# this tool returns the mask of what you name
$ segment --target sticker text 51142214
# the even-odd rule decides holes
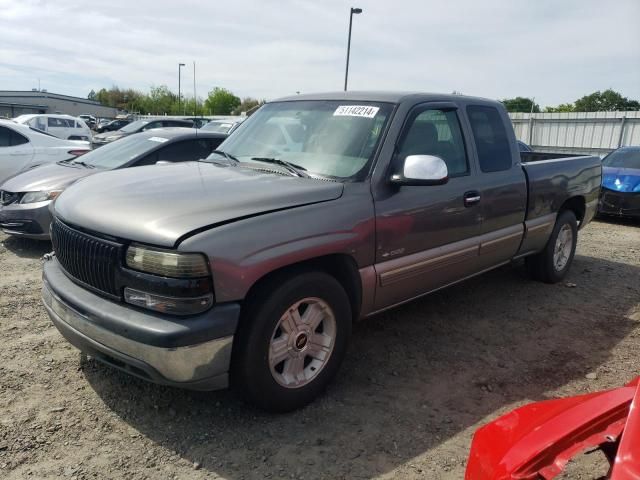
[[[378,111],[379,111],[379,107],[370,106],[348,105],[346,106],[338,106],[333,115],[336,116],[349,116],[369,118],[374,118]]]

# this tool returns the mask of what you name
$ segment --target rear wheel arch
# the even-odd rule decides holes
[[[568,210],[573,212],[575,216],[579,226],[581,226],[586,214],[586,199],[582,196],[575,196],[566,200],[560,207],[558,211],[558,215],[559,214],[564,211]]]

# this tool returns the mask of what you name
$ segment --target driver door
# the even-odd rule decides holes
[[[374,308],[380,309],[399,303],[444,286],[476,272],[482,214],[474,198],[480,187],[474,164],[467,152],[471,151],[465,137],[455,104],[429,103],[415,107],[410,113],[399,139],[392,162],[394,166],[402,165],[408,155],[434,155],[443,159],[448,167],[449,181],[443,185],[389,187],[387,194],[376,197],[376,272],[378,279]]]

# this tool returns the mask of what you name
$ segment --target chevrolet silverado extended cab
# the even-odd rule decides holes
[[[360,92],[300,95],[267,103],[246,121],[215,152],[202,161],[101,173],[76,182],[56,199],[51,233],[54,252],[44,264],[43,301],[54,324],[73,345],[99,360],[141,378],[163,384],[205,391],[234,385],[251,401],[271,411],[286,411],[308,404],[331,381],[344,357],[353,322],[523,257],[533,278],[550,283],[561,281],[572,264],[578,231],[591,220],[597,207],[601,178],[601,161],[596,157],[572,157],[520,152],[506,111],[499,102],[455,95]]]

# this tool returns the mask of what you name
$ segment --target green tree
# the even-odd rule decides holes
[[[92,89],[87,96],[88,100],[96,101],[96,96],[97,98],[96,92]]]
[[[534,102],[534,100],[526,97],[516,97],[511,99],[505,99],[501,100],[508,112],[532,112],[536,113],[541,111],[539,105]]]
[[[214,89],[210,91],[207,98],[204,103],[205,111],[206,111],[213,115],[229,115],[241,104],[241,100],[230,91],[220,87],[214,87]]]
[[[233,115],[239,115],[250,111],[256,107],[260,105],[265,103],[265,100],[260,100],[250,97],[244,97],[241,102],[232,112]]]
[[[571,103],[568,103],[564,104],[560,104],[554,107],[552,106],[545,107],[544,111],[548,113],[567,112],[571,112],[576,111],[575,105]]]
[[[597,91],[591,94],[576,100],[575,105],[576,111],[583,111],[587,112],[598,111],[615,111],[636,110],[640,110],[640,102],[623,97],[621,94],[611,89],[603,91]]]

